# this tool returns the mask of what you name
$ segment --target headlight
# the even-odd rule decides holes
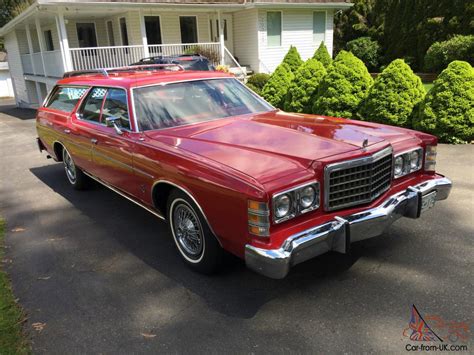
[[[400,154],[395,155],[394,168],[394,178],[398,178],[421,169],[423,149],[421,148],[417,148]]]
[[[283,194],[276,199],[274,203],[274,207],[275,217],[280,218],[287,216],[291,209],[291,201],[292,203],[291,197],[287,194]]]
[[[301,207],[304,209],[309,208],[313,203],[315,199],[316,195],[316,194],[315,190],[313,186],[308,186],[302,189],[301,189],[299,202]]]
[[[272,200],[273,218],[273,223],[280,223],[289,219],[293,218],[298,215],[303,214],[316,209],[319,207],[319,182],[310,182],[278,193],[274,195]]]

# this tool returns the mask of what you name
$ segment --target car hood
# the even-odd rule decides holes
[[[235,169],[256,179],[262,183],[309,168],[314,161],[343,153],[360,150],[366,140],[367,146],[383,142],[393,143],[407,138],[406,131],[392,127],[338,118],[286,113],[279,110],[265,113],[212,121],[164,130],[146,132],[149,137],[208,158]]]

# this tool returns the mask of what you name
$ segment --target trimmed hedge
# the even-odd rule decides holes
[[[474,65],[474,35],[465,36],[461,35],[458,35],[446,41],[432,43],[425,55],[424,60],[425,69],[430,72],[439,72],[446,68],[449,63],[455,60],[460,60],[470,62],[471,65]]]
[[[261,94],[269,103],[278,108],[283,109],[286,98],[287,93],[290,85],[293,80],[294,76],[288,64],[286,63],[281,63],[276,69],[270,77],[270,78],[263,88]]]
[[[283,59],[282,63],[287,63],[290,68],[290,69],[294,74],[298,68],[303,64],[303,61],[296,47],[292,46],[291,45],[289,50]]]
[[[424,98],[425,90],[420,79],[402,59],[396,59],[387,66],[379,76],[375,79],[374,84],[370,89],[367,97],[362,104],[359,113],[361,119],[376,122],[393,125],[404,126],[410,126],[412,112],[415,106]]]
[[[317,60],[322,63],[325,68],[330,67],[328,66],[332,63],[332,59],[323,41],[315,52],[312,58]]]
[[[311,58],[301,65],[297,71],[288,91],[287,98],[284,107],[286,111],[302,113],[312,113],[312,107],[317,91],[318,85],[326,74],[326,70],[321,62]]]
[[[453,61],[441,73],[431,89],[426,96],[413,120],[413,128],[437,135],[441,142],[456,143],[471,142],[474,138],[474,69],[468,62],[462,61]]]
[[[363,61],[367,67],[370,72],[375,71],[379,68],[381,52],[381,47],[378,42],[374,40],[369,37],[361,37],[354,40],[350,41],[346,44],[346,49],[352,53],[357,57]]]
[[[257,73],[250,76],[246,84],[249,87],[257,93],[260,94],[263,88],[268,81],[270,77],[270,75],[265,73]]]
[[[313,107],[313,113],[317,114],[350,118],[354,117],[357,113],[359,104],[367,95],[368,91],[372,84],[373,80],[363,62],[351,53],[346,51],[341,51],[328,69],[328,73],[323,79],[318,88],[318,95]]]

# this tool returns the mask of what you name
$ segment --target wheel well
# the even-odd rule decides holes
[[[58,142],[55,142],[53,146],[53,148],[57,161],[61,161],[63,160],[62,156],[63,148],[62,144]]]
[[[173,189],[177,188],[173,185],[163,182],[155,185],[152,193],[153,203],[156,209],[167,219],[167,205],[168,197]]]

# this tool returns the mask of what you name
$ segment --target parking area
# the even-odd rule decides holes
[[[0,214],[7,220],[7,271],[11,277],[15,293],[28,315],[26,327],[36,353],[196,353],[273,353],[290,352],[347,353],[376,352],[405,353],[410,340],[402,335],[410,322],[410,308],[414,303],[421,314],[438,315],[447,321],[465,322],[472,327],[474,306],[474,145],[441,145],[438,150],[438,170],[452,179],[454,186],[449,200],[440,202],[418,220],[398,220],[384,236],[353,244],[350,256],[330,253],[295,267],[285,280],[271,280],[247,270],[241,260],[229,257],[221,273],[211,277],[195,274],[181,262],[165,224],[147,212],[105,188],[97,187],[85,192],[78,192],[69,187],[62,167],[37,151],[34,111],[15,109],[10,101],[0,102]],[[42,330],[34,330],[32,323],[44,323]],[[474,342],[470,339],[467,343],[471,352]]]

